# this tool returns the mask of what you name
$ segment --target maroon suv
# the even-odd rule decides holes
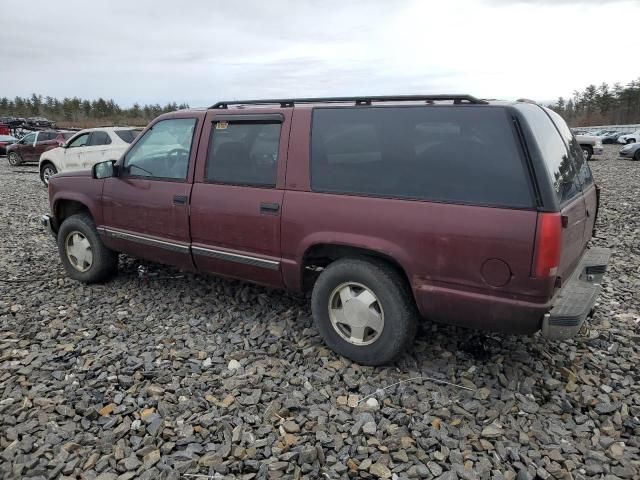
[[[67,132],[47,130],[32,132],[26,135],[14,144],[10,145],[6,148],[9,163],[14,166],[29,162],[38,162],[41,154],[48,150],[58,147],[77,132]]]
[[[182,111],[161,115],[136,139],[122,158],[96,164],[92,171],[65,172],[54,177],[49,186],[51,213],[42,219],[56,236],[62,262],[69,276],[84,282],[103,281],[116,271],[120,252],[145,259],[296,291],[312,290],[312,311],[318,329],[327,344],[338,353],[365,364],[387,363],[411,343],[419,317],[471,327],[524,334],[540,331],[549,338],[561,339],[576,334],[592,309],[610,256],[606,249],[587,248],[596,220],[599,192],[581,150],[564,121],[552,111],[529,102],[487,102],[468,96],[406,96],[221,102],[206,110]]]

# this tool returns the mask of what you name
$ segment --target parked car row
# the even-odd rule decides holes
[[[55,123],[43,117],[38,117],[20,118],[9,116],[0,116],[0,124],[4,124],[8,125],[12,129],[18,128],[23,126],[34,127],[39,127],[50,128],[55,126]]]
[[[29,133],[21,139],[10,137],[3,141],[4,137],[0,135],[0,154],[6,154],[11,165],[15,166],[25,163],[38,162],[41,179],[46,186],[51,176],[67,170],[90,169],[93,164],[106,160],[118,159],[142,129],[129,127],[100,127],[78,131],[66,131],[44,130]]]

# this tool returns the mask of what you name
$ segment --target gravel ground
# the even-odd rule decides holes
[[[533,479],[640,478],[640,376],[637,369],[640,354],[640,163],[614,159],[618,146],[608,147],[606,157],[590,162],[597,180],[604,188],[596,245],[612,247],[614,253],[592,328],[598,338],[552,343],[538,337],[504,337],[424,323],[414,349],[392,366],[380,368],[361,367],[335,355],[323,346],[311,321],[308,301],[285,293],[150,264],[148,278],[138,278],[138,261],[122,258],[120,276],[105,285],[85,286],[65,278],[53,241],[39,226],[38,216],[48,209],[46,195],[33,166],[13,168],[0,159],[0,478],[164,479],[231,478],[346,478]]]

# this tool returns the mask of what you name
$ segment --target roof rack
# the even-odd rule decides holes
[[[357,105],[370,105],[374,102],[392,102],[415,101],[424,101],[428,104],[438,101],[452,100],[454,104],[488,104],[488,102],[474,97],[470,95],[444,95],[410,95],[388,96],[368,96],[346,97],[330,97],[279,99],[247,100],[242,100],[224,101],[218,102],[211,106],[210,109],[225,109],[232,105],[262,105],[279,104],[281,108],[292,107],[296,104],[329,103],[346,103],[353,102]]]

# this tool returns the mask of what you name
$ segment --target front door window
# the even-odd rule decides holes
[[[196,121],[195,117],[186,119],[171,119],[160,121],[148,130],[126,155],[123,168],[123,176],[151,178],[182,181],[186,181],[193,135]]]

